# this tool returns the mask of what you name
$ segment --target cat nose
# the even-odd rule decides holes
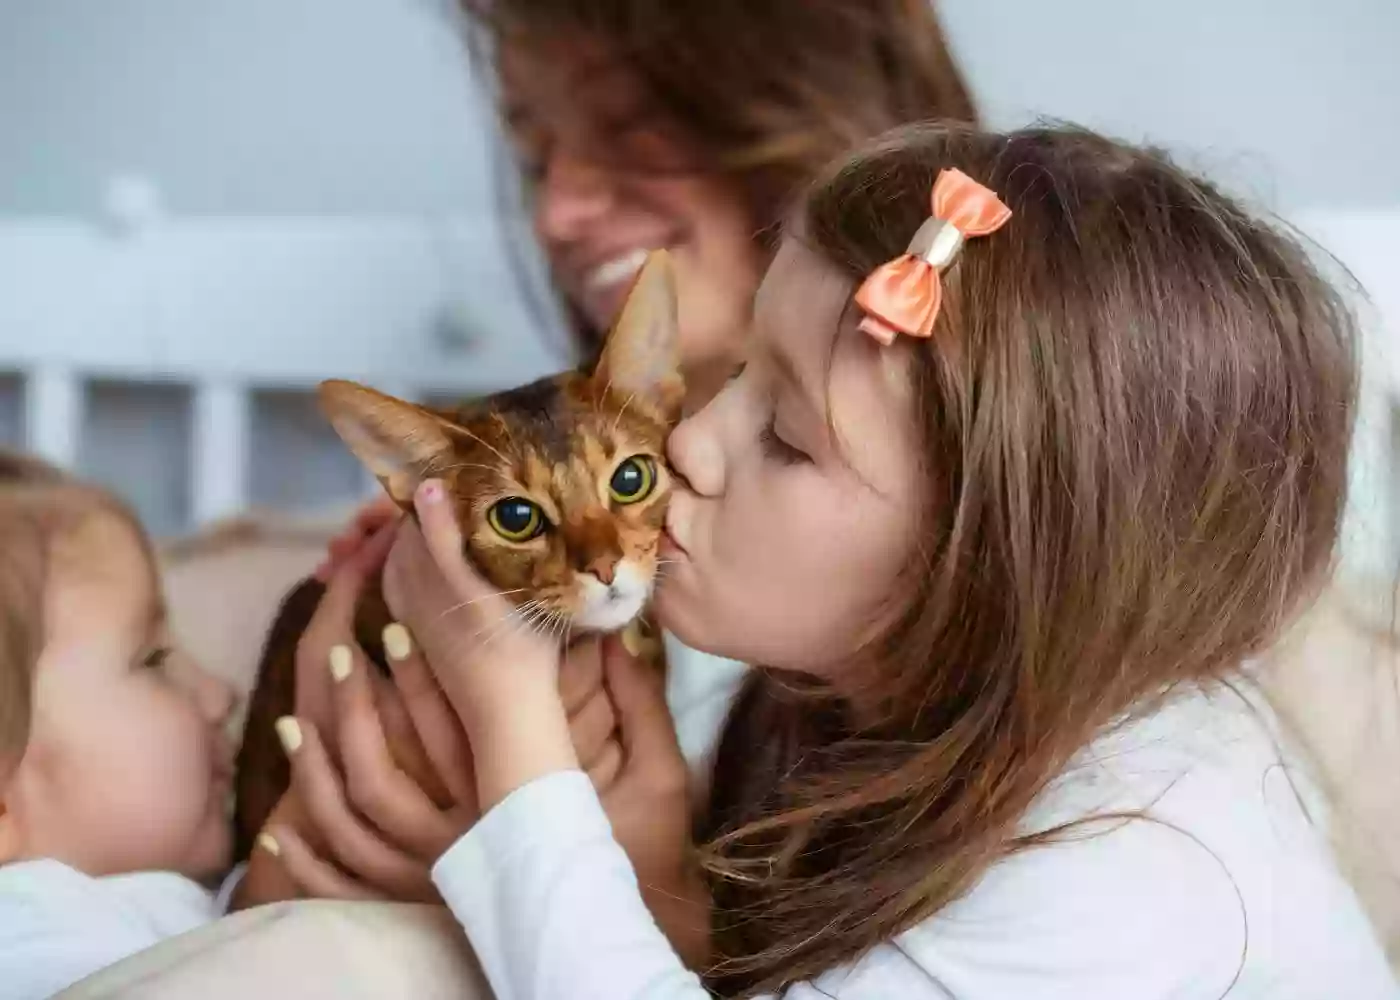
[[[614,583],[618,558],[613,555],[603,555],[595,558],[586,565],[585,570],[593,574],[602,584],[610,586]]]

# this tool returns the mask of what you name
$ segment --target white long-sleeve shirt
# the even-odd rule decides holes
[[[0,865],[0,997],[4,1000],[44,1000],[95,972],[165,940],[204,925],[225,912],[229,894],[242,872],[242,865],[227,879],[217,895],[187,877],[170,872],[151,871],[95,878],[56,860],[41,859]]]
[[[1284,760],[1265,707],[1229,693],[1181,695],[1150,716],[1102,736],[1044,793],[1022,826],[1027,831],[1109,812],[1140,811],[1144,818],[1095,824],[1062,842],[1026,850],[995,864],[965,897],[858,960],[791,989],[790,1000],[1317,1000],[1391,1000],[1400,994],[1373,930],[1327,849],[1323,806],[1297,762]],[[547,776],[513,792],[445,854],[434,869],[434,880],[471,939],[499,1000],[705,1000],[709,995],[684,967],[643,904],[632,870],[585,775],[566,771]]]

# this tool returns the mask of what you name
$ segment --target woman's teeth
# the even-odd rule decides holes
[[[592,290],[607,288],[634,277],[645,264],[649,251],[643,247],[605,262],[588,274],[585,280],[586,287]]]

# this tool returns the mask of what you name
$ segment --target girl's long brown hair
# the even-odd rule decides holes
[[[903,250],[927,213],[937,170],[955,166],[994,189],[1015,213],[1002,231],[970,242],[945,278],[945,304],[932,340],[918,347],[912,373],[926,489],[921,537],[896,592],[904,614],[869,651],[879,681],[861,700],[879,706],[878,722],[856,728],[839,699],[756,672],[731,716],[718,754],[705,855],[715,888],[718,966],[711,980],[726,995],[777,989],[853,959],[960,897],[996,860],[1045,838],[1017,825],[1049,781],[1106,725],[1149,708],[1177,687],[1224,677],[1268,643],[1330,572],[1342,514],[1357,373],[1350,313],[1295,241],[1255,219],[1209,183],[1178,170],[1165,157],[1072,129],[1034,129],[1003,135],[923,125],[886,136],[827,173],[808,194],[795,233],[855,282]]]
[[[820,169],[848,148],[903,122],[936,118],[962,122],[975,122],[975,106],[929,0],[555,0],[458,0],[471,28],[475,54],[484,61],[489,47],[480,42],[528,46],[568,40],[596,46],[619,66],[635,76],[665,122],[699,150],[694,168],[729,177],[750,211],[756,238],[768,245],[787,209]],[[576,332],[585,351],[599,346],[602,331],[591,330],[575,315]]]

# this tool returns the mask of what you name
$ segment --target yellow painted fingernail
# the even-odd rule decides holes
[[[385,651],[390,658],[397,661],[404,660],[411,654],[412,644],[409,632],[404,626],[398,623],[392,623],[384,628],[382,635]]]
[[[641,637],[635,625],[629,625],[621,632],[621,640],[624,647],[631,656],[635,657],[639,656],[642,648],[642,644]]]
[[[338,683],[343,681],[350,676],[353,668],[353,660],[351,651],[347,645],[336,645],[329,651],[329,667],[333,680]]]
[[[272,835],[266,832],[258,833],[256,840],[256,845],[272,856],[276,857],[280,856],[281,850],[280,845]]]
[[[276,721],[275,730],[287,754],[293,754],[302,746],[303,736],[299,723],[294,717],[284,716]]]

